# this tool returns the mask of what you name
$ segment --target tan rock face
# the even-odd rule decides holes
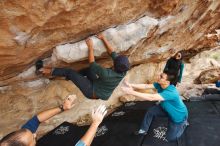
[[[59,44],[63,44],[67,42],[75,42],[107,28],[134,20],[142,16],[147,12],[151,12],[154,15],[165,15],[174,9],[178,1],[176,0],[168,4],[161,0],[157,1],[146,0],[132,1],[121,0],[117,1],[113,0],[104,0],[106,1],[98,0],[94,1],[88,0],[80,0],[76,1],[68,0],[51,0],[47,1],[43,0],[36,1],[32,0],[27,1],[23,0],[5,0],[0,2],[0,35],[1,33],[0,42],[0,65],[1,69],[0,76],[1,80],[9,78],[16,75],[23,70],[30,66],[36,59],[44,56],[44,55],[48,56],[48,52],[51,52],[53,47]]]
[[[213,68],[211,69],[206,70],[202,72],[201,72],[199,76],[195,81],[196,83],[203,84],[209,84],[214,83],[218,80],[220,79],[220,68]]]
[[[125,95],[121,90],[122,83],[117,87],[108,101],[96,100],[90,100],[85,98],[80,91],[71,81],[67,81],[62,79],[49,80],[42,78],[40,81],[38,80],[30,82],[21,82],[18,84],[11,85],[10,87],[3,89],[0,88],[0,112],[0,117],[4,118],[4,120],[0,120],[0,138],[4,135],[19,128],[23,124],[30,118],[41,111],[54,107],[58,106],[67,95],[72,94],[76,94],[77,100],[76,106],[72,109],[56,116],[41,125],[38,131],[39,136],[52,129],[64,121],[74,122],[80,125],[84,124],[88,124],[91,120],[89,115],[92,109],[96,107],[102,103],[106,105],[110,108],[108,109],[113,109],[120,105],[119,98],[121,96],[128,97],[130,96]],[[136,83],[144,83],[157,80],[157,76],[161,71],[163,67],[163,64],[149,63],[150,64],[145,64],[135,67],[128,72],[126,78],[129,82]]]
[[[184,73],[181,84],[179,85],[178,86],[178,90],[180,93],[180,94],[186,98],[188,98],[202,95],[203,92],[205,88],[209,87],[213,88],[215,87],[214,82],[210,82],[210,76],[204,76],[209,78],[205,84],[199,84],[202,82],[196,84],[194,83],[196,78],[200,79],[198,77],[203,74],[204,71],[206,71],[207,75],[212,72],[210,69],[216,68],[216,69],[220,67],[220,49],[213,49],[211,50],[202,52],[191,58],[188,63],[186,61],[185,64]],[[214,78],[217,77],[216,74]],[[211,71],[209,73],[208,69],[209,70]]]
[[[131,22],[139,18],[144,15],[157,19],[160,23],[146,38],[132,47],[128,53],[131,55],[130,59],[133,63],[138,64],[144,61],[148,62],[152,60],[157,61],[166,58],[170,56],[168,51],[170,47],[175,48],[176,51],[184,49],[189,50],[200,50],[204,48],[214,47],[218,45],[219,35],[216,31],[219,27],[219,1],[207,1],[173,0],[168,2],[161,0],[155,1],[151,0],[127,1],[123,0],[115,1],[110,0],[100,1],[102,0],[92,1],[87,0],[81,1],[52,1],[54,0],[45,1],[41,0],[37,1],[10,0],[0,2],[0,30],[1,34],[0,41],[0,65],[1,69],[0,74],[0,80],[4,81],[16,75],[31,66],[36,59],[51,55],[52,50],[55,46],[69,42],[73,43],[83,39],[91,35],[106,29],[110,27]]]

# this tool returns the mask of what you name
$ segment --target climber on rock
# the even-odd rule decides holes
[[[41,123],[46,121],[50,118],[64,111],[71,109],[75,104],[75,99],[76,99],[75,95],[69,95],[64,101],[64,102],[61,106],[50,109],[42,112],[38,114],[28,121],[22,126],[20,130],[15,131],[7,135],[0,140],[0,146],[35,146],[36,144],[36,132],[40,124]],[[89,128],[83,137],[79,140],[75,146],[90,146],[96,133],[98,127],[102,121],[107,112],[105,107],[104,105],[100,105],[97,109],[92,111],[92,119],[93,121]]]
[[[181,83],[183,73],[184,67],[184,65],[182,59],[182,54],[179,52],[177,53],[167,61],[166,66],[165,64],[164,72],[168,72],[172,75],[174,76],[174,80],[170,83],[173,84],[175,86],[179,83]]]
[[[188,124],[187,120],[188,118],[188,112],[187,108],[180,97],[178,92],[175,86],[170,84],[171,80],[172,80],[172,76],[166,73],[162,73],[159,77],[158,81],[153,84],[131,84],[127,82],[125,82],[127,86],[121,88],[126,94],[130,94],[135,96],[139,99],[145,101],[160,101],[160,103],[153,106],[147,111],[140,127],[141,128],[134,132],[135,135],[146,135],[152,122],[155,117],[167,117],[169,121],[168,123],[168,127],[167,131],[166,138],[169,141],[177,140],[183,133]],[[158,93],[152,94],[138,92],[134,90],[134,88],[139,89],[156,89]]]
[[[97,99],[108,100],[114,90],[126,74],[130,67],[129,61],[127,57],[122,55],[117,55],[116,53],[109,43],[103,35],[104,34],[99,34],[98,37],[101,41],[102,40],[107,49],[108,54],[110,55],[113,60],[114,64],[114,68],[104,68],[95,62],[94,53],[93,43],[91,39],[90,38],[86,40],[86,43],[88,47],[89,51],[88,57],[89,61],[89,67],[81,70],[78,72],[72,69],[66,68],[57,68],[49,69],[45,67],[41,67],[44,66],[38,61],[36,64],[36,69],[42,73],[45,74],[50,74],[53,76],[57,76],[64,77],[67,79],[72,81],[81,91],[84,95],[85,96],[90,99]]]

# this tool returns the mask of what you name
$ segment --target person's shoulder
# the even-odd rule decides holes
[[[176,87],[177,86],[172,85],[168,86],[170,87],[169,90],[170,88],[170,92],[172,92],[172,94],[178,97],[179,97],[179,92]]]
[[[174,91],[178,90],[177,89],[176,86],[175,86],[172,84],[171,84],[167,87],[170,89]]]
[[[116,75],[118,73],[116,72],[111,68],[104,68],[105,72],[106,70],[106,75],[111,76],[112,75]]]
[[[118,55],[114,50],[110,55],[114,61],[117,57]]]
[[[95,61],[90,63],[90,67],[94,67],[98,65]]]
[[[164,90],[169,91],[174,93],[178,93],[178,92],[177,88],[173,85],[172,84],[170,85]]]
[[[160,84],[158,82],[154,82],[153,84],[155,88],[158,87],[160,87]]]
[[[125,73],[119,73],[115,71],[115,70],[111,68],[108,68],[106,69],[109,75],[112,76],[113,76],[117,77],[115,76],[119,77],[123,77],[127,74]]]
[[[178,100],[179,98],[179,93],[175,86],[174,85],[170,85],[165,89],[164,88],[163,93],[167,95],[167,97],[168,95],[170,99],[174,100]]]
[[[162,89],[160,84],[156,82],[153,83],[154,88],[158,91],[161,91]]]

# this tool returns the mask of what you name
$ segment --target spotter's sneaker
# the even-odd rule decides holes
[[[134,132],[134,135],[146,135],[148,133],[144,130],[140,129],[140,130]]]

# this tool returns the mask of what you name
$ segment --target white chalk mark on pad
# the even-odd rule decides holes
[[[168,139],[167,141],[165,134],[166,136],[167,128],[165,127],[159,127],[155,129],[153,129],[154,135],[153,137],[160,139],[162,139],[164,141],[168,142]]]

